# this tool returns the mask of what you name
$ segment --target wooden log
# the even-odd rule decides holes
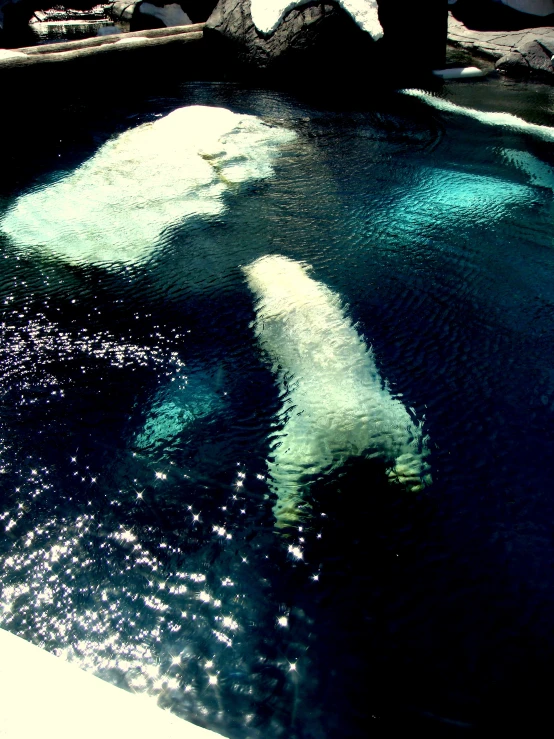
[[[202,32],[206,23],[198,23],[189,25],[146,30],[116,34],[91,38],[45,45],[41,46],[23,47],[15,50],[29,54],[37,55],[67,51],[101,45],[112,42],[113,39],[119,40],[123,37],[128,38],[154,38],[181,35]]]
[[[160,29],[155,29],[119,34],[34,47],[25,47],[6,50],[0,49],[0,72],[6,69],[55,62],[69,61],[94,55],[118,53],[135,48],[146,48],[171,44],[182,44],[201,41],[203,36],[204,23]]]

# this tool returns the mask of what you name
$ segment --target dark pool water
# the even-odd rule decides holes
[[[297,139],[276,158],[274,177],[245,184],[226,195],[224,212],[175,227],[148,261],[111,270],[27,251],[1,234],[0,454],[0,625],[129,690],[148,693],[177,714],[230,737],[363,737],[414,729],[445,737],[542,725],[550,710],[554,651],[554,428],[554,247],[552,239],[554,145],[535,136],[437,110],[399,93],[330,105],[278,93],[209,84],[179,86],[162,99],[145,97],[80,119],[77,131],[63,125],[37,150],[15,137],[0,180],[0,217],[24,193],[45,187],[79,166],[110,137],[184,104],[219,105],[296,131]],[[311,487],[312,516],[288,540],[276,533],[265,473],[273,422],[280,407],[278,389],[253,335],[254,304],[240,267],[265,254],[281,254],[313,265],[312,276],[340,294],[391,390],[425,424],[433,483],[418,494],[388,484],[380,464],[357,458]],[[538,124],[549,124],[553,101],[550,89],[481,82],[446,89],[452,101],[486,110],[508,110]],[[152,419],[174,429],[166,434],[152,432]],[[167,408],[180,410],[177,432]]]

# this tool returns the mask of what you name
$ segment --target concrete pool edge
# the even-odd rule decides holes
[[[126,735],[139,739],[149,739],[153,736],[163,735],[165,739],[218,739],[219,734],[192,724],[157,706],[154,700],[127,692],[0,628],[0,693],[3,703],[0,718],[0,736],[4,739],[24,739],[31,736],[55,737],[59,739],[90,738],[120,739]]]

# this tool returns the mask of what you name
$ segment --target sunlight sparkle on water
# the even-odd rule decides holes
[[[237,630],[239,627],[239,625],[235,620],[228,616],[224,617],[223,616],[222,622],[223,626],[231,630]]]
[[[301,548],[297,546],[291,545],[289,545],[288,550],[288,551],[293,557],[293,558],[298,560],[303,559],[303,552]]]
[[[224,603],[205,589],[199,592],[189,588],[183,580],[203,584],[207,578],[203,572],[187,572],[176,570],[159,579],[160,562],[138,538],[136,533],[122,526],[114,532],[104,532],[96,539],[102,528],[92,515],[83,515],[72,521],[62,522],[56,518],[45,521],[24,536],[25,547],[15,548],[3,558],[0,579],[0,623],[28,639],[29,628],[37,644],[56,644],[56,653],[81,668],[112,679],[114,675],[121,675],[132,690],[155,698],[167,691],[194,690],[194,681],[181,688],[185,675],[195,661],[172,655],[163,656],[163,634],[178,632],[181,628],[208,628],[215,645],[234,646],[229,634],[240,630],[240,626],[231,609],[223,616],[217,614]],[[151,594],[137,592],[127,578],[128,561],[153,575],[143,583],[151,589]],[[107,579],[96,580],[98,566],[106,569]],[[90,539],[97,542],[98,554],[91,556]],[[189,604],[191,611],[182,609],[183,599]],[[206,663],[206,670],[215,667],[212,659]],[[217,684],[217,674],[211,674],[213,687]],[[165,549],[173,551],[167,542],[161,542]],[[194,606],[195,601],[201,603],[201,610]],[[230,585],[230,578],[222,578]]]

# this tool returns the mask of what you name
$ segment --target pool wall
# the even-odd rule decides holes
[[[2,697],[2,712],[0,718],[0,734],[6,739],[37,736],[55,736],[62,739],[78,736],[85,738],[102,736],[108,739],[118,739],[123,736],[132,736],[138,739],[147,739],[161,735],[169,739],[215,739],[219,735],[183,720],[157,707],[154,701],[134,695],[102,680],[0,628],[0,648],[3,656],[0,665],[0,693]]]

